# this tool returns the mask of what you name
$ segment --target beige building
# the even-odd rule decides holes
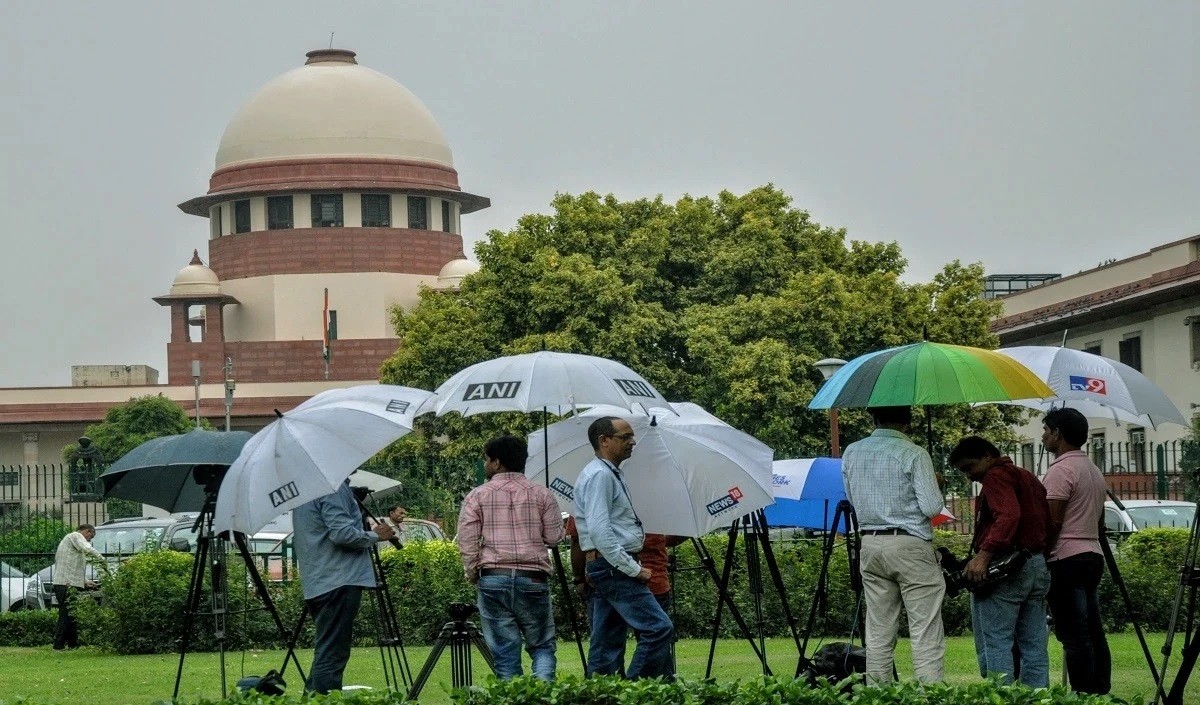
[[[1004,315],[991,324],[1003,347],[1023,345],[1060,345],[1088,351],[1119,360],[1140,370],[1165,391],[1186,418],[1195,413],[1200,402],[1200,234],[1156,247],[1144,253],[1051,281],[999,298],[1004,304]],[[1112,470],[1143,473],[1152,470],[1154,449],[1165,443],[1168,447],[1188,434],[1188,429],[1173,424],[1161,425],[1157,430],[1092,419],[1091,426],[1093,448],[1125,448],[1125,452],[1100,451],[1092,453]],[[1021,431],[1034,443],[1039,442],[1041,426],[1036,419]]]
[[[145,365],[80,365],[72,368],[72,387],[0,389],[0,466],[59,463],[62,449],[113,406],[137,396],[163,394],[193,413],[199,389],[199,412],[220,428],[225,423],[227,386],[232,386],[231,427],[254,430],[316,393],[330,388],[377,383],[379,366],[399,345],[387,317],[390,305],[413,306],[422,286],[451,289],[478,267],[463,257],[462,216],[489,206],[489,199],[461,190],[450,146],[432,114],[416,96],[391,78],[358,64],[354,52],[332,49],[309,52],[304,64],[269,81],[243,105],[224,130],[206,193],[178,205],[184,213],[210,219],[209,240],[172,279],[170,271],[146,276],[159,277],[166,292],[153,300],[169,310],[170,339],[166,353],[166,382],[159,384],[158,371]],[[324,357],[326,291],[336,334],[328,369]],[[16,486],[17,474],[0,474],[0,504],[11,503]]]

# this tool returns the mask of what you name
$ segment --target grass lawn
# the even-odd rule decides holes
[[[56,652],[48,647],[35,648],[0,648],[0,701],[22,695],[37,703],[105,705],[145,705],[170,698],[178,656],[113,656],[88,648],[72,652]],[[1117,634],[1109,637],[1114,657],[1114,694],[1124,697],[1152,693],[1152,680],[1134,634]],[[184,701],[220,695],[219,656],[207,653],[187,655],[182,692]],[[752,677],[761,669],[745,641],[724,640],[718,643],[713,674],[720,681]],[[946,668],[948,682],[969,683],[979,679],[971,637],[949,638]],[[230,688],[243,673],[258,675],[281,664],[282,652],[227,653],[227,672]],[[383,677],[378,649],[355,649],[345,683],[383,687]],[[708,654],[708,641],[686,640],[678,644],[679,675],[690,678],[702,678]],[[448,703],[450,650],[446,650],[420,699],[422,703]],[[777,674],[791,674],[795,668],[795,648],[790,640],[768,639],[768,657]],[[582,672],[574,643],[562,642],[558,650],[560,674]],[[903,677],[912,676],[908,641],[901,641],[898,647],[898,667]],[[1057,682],[1062,672],[1061,648],[1053,638],[1050,642],[1052,680]],[[415,676],[430,651],[428,647],[407,648],[410,667]],[[1187,702],[1200,702],[1200,674],[1194,674],[1189,683]],[[297,694],[301,689],[293,667],[288,670],[289,694]],[[1157,662],[1164,635],[1150,635],[1149,642]],[[476,656],[475,674],[479,680],[487,669]],[[300,652],[301,663],[308,666],[311,652]]]

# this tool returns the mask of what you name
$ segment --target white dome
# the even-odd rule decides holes
[[[430,111],[412,92],[389,77],[356,63],[353,52],[342,50],[309,51],[309,62],[268,82],[233,116],[222,137],[216,157],[216,169],[234,164],[287,158],[345,156],[393,158],[431,162],[452,167],[452,154],[445,137]]]
[[[170,289],[169,296],[196,296],[220,295],[220,281],[216,273],[200,261],[198,253],[194,253],[192,262],[178,272]]]
[[[440,269],[436,289],[451,289],[458,288],[464,278],[479,271],[480,265],[464,258],[450,261]]]

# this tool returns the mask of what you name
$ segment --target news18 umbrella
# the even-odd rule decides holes
[[[616,416],[629,422],[638,439],[631,457],[622,464],[621,471],[635,509],[647,532],[696,537],[729,525],[733,520],[771,504],[771,465],[773,450],[750,435],[734,428],[695,404],[679,403],[666,407],[652,407],[636,414],[624,408],[603,406],[591,408],[577,416],[550,425],[545,434],[537,431],[529,436],[530,457],[525,468],[527,477],[541,485],[548,460],[550,488],[563,511],[574,513],[574,486],[583,467],[596,457],[587,437],[587,426],[598,416]]]

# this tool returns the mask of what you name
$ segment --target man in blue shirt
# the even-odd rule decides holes
[[[580,544],[586,559],[585,576],[595,592],[590,602],[591,632],[589,651],[589,676],[619,673],[629,627],[637,633],[637,648],[626,672],[629,678],[656,677],[670,678],[671,668],[670,647],[674,637],[673,625],[648,588],[651,570],[642,567],[638,561],[645,535],[619,469],[620,463],[629,458],[636,443],[630,423],[615,417],[600,417],[588,427],[588,437],[597,457],[582,470],[575,487],[576,522]]]
[[[391,539],[396,533],[384,523],[377,523],[371,531],[364,530],[362,513],[347,481],[334,493],[308,502],[293,511],[294,543],[306,605],[313,618],[316,633],[313,660],[305,690],[322,694],[342,688],[343,674],[351,652],[353,623],[361,602],[362,589],[377,586],[369,550],[379,541]]]

